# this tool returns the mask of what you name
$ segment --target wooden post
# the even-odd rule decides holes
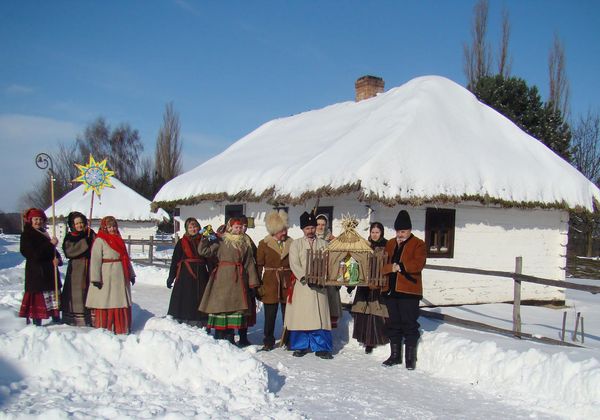
[[[128,254],[131,255],[131,235],[128,235],[127,240],[127,244]]]
[[[521,281],[515,277],[514,280],[514,291],[513,314],[513,333],[516,337],[520,337],[521,333],[521,316],[520,312],[521,294]],[[515,262],[515,274],[522,274],[522,257],[516,257]]]
[[[152,236],[150,236],[149,251],[149,263],[152,264],[153,262],[153,247],[154,237]]]
[[[563,317],[561,335],[561,341],[565,342],[566,330],[566,323],[567,311],[563,312]]]
[[[583,345],[584,341],[584,317],[581,317],[581,342]]]
[[[575,325],[572,336],[572,341],[577,341],[577,334],[579,327],[579,322],[581,313],[579,312],[577,312],[576,318]]]

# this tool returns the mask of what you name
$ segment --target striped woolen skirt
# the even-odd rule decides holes
[[[95,328],[103,328],[113,332],[116,334],[127,334],[131,332],[132,316],[131,307],[125,307],[123,308],[93,309],[92,311],[93,317],[93,324]]]
[[[247,327],[247,320],[245,315],[241,312],[236,312],[232,313],[209,314],[207,324],[207,328],[212,328],[216,330],[238,329],[242,329]]]
[[[23,298],[19,313],[19,317],[22,317],[30,319],[47,319],[51,317],[59,317],[60,314],[59,309],[59,302],[58,302],[54,291],[45,291],[43,292],[25,292]]]

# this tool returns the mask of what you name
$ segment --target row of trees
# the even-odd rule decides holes
[[[74,163],[87,163],[91,153],[97,160],[107,158],[108,167],[115,172],[115,177],[145,197],[151,200],[161,187],[168,181],[182,172],[182,141],[180,137],[180,123],[179,116],[171,102],[166,105],[161,126],[156,139],[154,158],[143,156],[144,148],[138,131],[125,122],[112,127],[102,116],[90,123],[80,135],[70,143],[61,143],[53,157],[55,180],[55,198],[60,198],[80,184],[71,182],[80,174]],[[45,178],[22,198],[24,208],[31,206],[46,208],[51,205],[49,181]]]
[[[500,42],[495,60],[487,38],[489,5],[487,0],[479,0],[474,7],[471,32],[472,36],[471,44],[463,44],[464,64],[464,72],[467,79],[467,86],[478,98],[510,119],[523,130],[544,143],[552,150],[569,162],[595,184],[600,186],[600,115],[596,112],[588,111],[587,115],[571,118],[569,99],[569,84],[566,71],[565,48],[556,33],[548,57],[549,96],[546,102],[542,100],[536,86],[530,86],[522,79],[511,75],[512,59],[509,54],[510,24],[508,11],[503,9]],[[587,255],[592,255],[593,236],[599,236],[600,216],[597,211],[593,214],[571,212],[571,234],[582,234],[585,238]],[[497,66],[495,74],[492,69],[494,62]]]

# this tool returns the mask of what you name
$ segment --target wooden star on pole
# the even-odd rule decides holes
[[[114,171],[109,170],[106,166],[107,164],[107,158],[97,163],[91,154],[89,156],[89,161],[87,165],[74,164],[80,172],[79,176],[72,181],[75,182],[81,182],[84,186],[84,193],[93,190],[99,197],[103,188],[106,187],[114,188],[109,179],[114,175]]]

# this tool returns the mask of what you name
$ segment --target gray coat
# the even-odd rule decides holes
[[[285,327],[289,330],[299,330],[306,331],[322,329],[327,330],[331,330],[331,323],[328,298],[326,288],[312,288],[307,285],[303,285],[299,280],[305,276],[306,270],[306,251],[312,247],[310,243],[305,237],[292,241],[289,254],[290,266],[292,271],[297,279],[294,286],[292,301],[287,303],[285,314]],[[317,238],[312,245],[313,250],[323,249],[327,246],[327,242]]]
[[[125,279],[122,263],[120,261],[114,262],[103,262],[102,259],[119,259],[119,253],[114,250],[101,238],[96,238],[92,247],[90,265],[90,283],[99,282],[103,283],[101,290],[94,285],[90,285],[86,302],[86,306],[90,308],[106,309],[113,308],[123,308],[132,306],[130,279]],[[130,273],[132,277],[136,276],[130,264]]]

